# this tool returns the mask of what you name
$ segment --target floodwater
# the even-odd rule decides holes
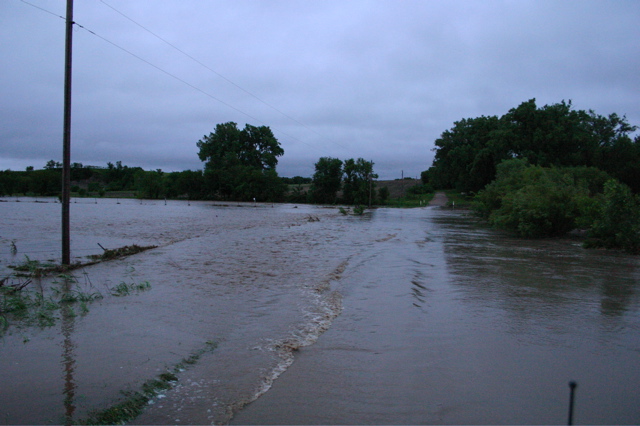
[[[72,257],[77,258],[124,245],[159,245],[157,249],[75,271],[79,284],[100,291],[106,297],[90,305],[88,314],[62,319],[52,328],[10,327],[0,339],[0,424],[62,423],[82,420],[90,410],[103,409],[123,399],[121,392],[136,389],[213,340],[218,346],[180,374],[176,386],[153,400],[136,424],[396,424],[558,424],[567,422],[570,379],[577,382],[574,422],[586,424],[636,424],[640,422],[640,297],[640,258],[617,252],[583,250],[578,239],[524,241],[485,228],[464,212],[438,208],[410,209],[378,209],[362,217],[340,216],[335,208],[285,205],[121,201],[80,200],[72,205]],[[25,256],[43,261],[59,258],[59,203],[0,202],[0,278]],[[125,297],[110,297],[108,289],[122,282],[149,281],[152,289]]]

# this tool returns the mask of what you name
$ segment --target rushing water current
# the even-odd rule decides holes
[[[79,200],[71,206],[73,259],[125,245],[158,245],[154,250],[73,271],[79,286],[102,293],[105,297],[88,305],[89,312],[61,319],[54,326],[41,328],[13,323],[0,335],[0,424],[38,424],[82,421],[90,411],[104,409],[124,399],[122,392],[140,390],[141,385],[198,351],[202,354],[195,364],[183,366],[173,387],[154,398],[134,422],[140,424],[399,424],[557,424],[566,422],[569,403],[569,380],[577,381],[574,421],[585,424],[640,424],[640,258],[615,252],[584,250],[578,239],[518,240],[488,229],[464,212],[438,208],[375,210],[360,217],[339,215],[336,209],[305,206],[97,200]],[[10,200],[0,203],[0,280],[13,271],[7,267],[26,260],[59,260],[60,204]],[[151,289],[121,298],[109,295],[116,284],[146,282]],[[57,285],[55,277],[32,282],[33,291]],[[215,350],[202,352],[209,341],[216,344]]]

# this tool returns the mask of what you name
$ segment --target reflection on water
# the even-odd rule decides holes
[[[444,250],[448,260],[449,269],[457,287],[464,289],[465,299],[473,298],[475,304],[503,309],[512,316],[512,324],[554,322],[574,318],[573,326],[578,327],[585,321],[597,320],[602,327],[614,329],[627,326],[628,319],[623,315],[638,304],[637,289],[640,272],[638,258],[618,252],[582,249],[580,240],[566,239],[524,241],[482,229],[472,218],[461,216],[442,216],[436,222],[451,230],[444,238]],[[571,327],[571,321],[566,321],[562,328]],[[461,229],[467,237],[460,239]],[[558,325],[546,325],[558,329]]]
[[[65,425],[70,425],[74,424],[75,403],[75,393],[77,387],[74,380],[74,374],[76,361],[75,358],[75,344],[72,339],[74,328],[75,314],[69,305],[63,306],[61,314],[62,318],[61,322],[62,326],[63,343],[62,362],[64,374],[64,385],[63,389],[64,401]],[[69,299],[72,282],[66,276],[63,280],[63,299]]]

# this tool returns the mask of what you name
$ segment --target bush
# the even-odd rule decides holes
[[[548,168],[527,165],[526,160],[515,159],[505,161],[498,166],[496,179],[477,195],[474,205],[474,210],[496,227],[510,231],[521,237],[531,238],[562,235],[578,227],[589,227],[597,216],[598,201],[595,192],[604,186],[601,182],[608,175],[596,169],[583,167],[571,168]]]
[[[585,246],[589,247],[620,248],[628,252],[638,254],[640,253],[640,199],[632,194],[629,187],[613,179],[604,184],[604,201],[601,203],[592,227],[588,234],[589,238]]]

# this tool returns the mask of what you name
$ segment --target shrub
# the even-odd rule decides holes
[[[589,227],[596,216],[598,201],[595,193],[604,186],[605,173],[593,168],[582,167],[574,168],[548,168],[527,165],[526,160],[515,159],[502,162],[498,167],[496,179],[475,197],[474,210],[496,227],[510,231],[522,237],[530,238],[562,235],[578,227]]]
[[[620,248],[628,252],[636,254],[640,253],[640,199],[632,194],[629,187],[613,179],[604,184],[604,201],[600,204],[600,208],[589,232],[589,239],[586,244],[589,247]]]

